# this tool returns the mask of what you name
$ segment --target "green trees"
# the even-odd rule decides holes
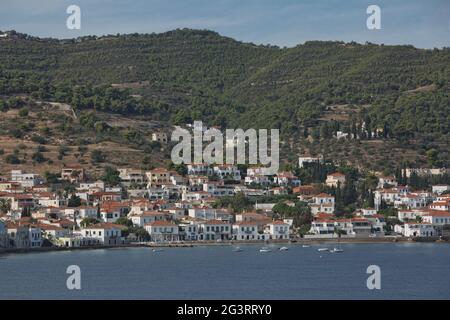
[[[123,225],[128,227],[132,227],[133,226],[133,222],[127,218],[125,217],[121,217],[116,220],[116,224]]]
[[[224,197],[217,200],[214,205],[215,207],[224,208],[229,208],[235,213],[239,213],[248,210],[252,210],[253,208],[253,201],[252,201],[247,197],[246,197],[244,193],[241,192],[231,197]]]
[[[82,204],[80,197],[79,197],[75,195],[71,195],[71,196],[68,201],[68,207],[77,207],[81,206],[81,202]]]
[[[288,205],[284,202],[280,202],[275,205],[272,210],[275,213],[282,219],[289,218],[293,218],[293,223],[295,227],[309,226],[313,218],[309,207],[307,203],[300,201],[293,206]]]
[[[55,173],[52,173],[48,171],[44,172],[44,177],[45,181],[49,184],[53,184],[58,183],[59,177],[59,175]]]
[[[0,40],[0,91],[7,97],[0,99],[0,111],[18,108],[23,117],[27,103],[19,94],[24,93],[37,100],[67,103],[74,107],[81,125],[101,136],[115,133],[115,128],[95,115],[97,111],[130,115],[146,115],[157,121],[172,124],[184,124],[201,119],[206,125],[235,128],[279,128],[283,137],[295,141],[302,137],[313,137],[313,148],[321,143],[330,149],[338,148],[338,143],[332,138],[338,130],[349,133],[352,139],[369,140],[377,139],[406,141],[412,138],[417,145],[423,141],[425,150],[435,149],[438,153],[431,153],[428,158],[430,164],[449,166],[449,157],[443,152],[448,142],[450,125],[449,50],[422,50],[407,46],[382,46],[313,41],[291,48],[280,48],[242,43],[213,32],[186,29],[159,34],[110,36],[107,40],[95,37],[84,37],[70,42],[21,36],[13,41]],[[133,129],[125,138],[132,143],[140,145],[146,140]],[[22,138],[27,130],[18,127],[9,132],[13,137]],[[74,122],[59,126],[63,133],[74,130]],[[94,162],[102,163],[102,157],[95,157]],[[348,108],[351,112],[342,112],[342,107]]]
[[[115,186],[120,184],[121,180],[121,179],[119,176],[119,172],[115,169],[109,166],[105,167],[103,176],[101,178],[105,183],[111,186]]]
[[[97,224],[98,223],[100,222],[96,219],[91,217],[87,217],[83,219],[80,223],[80,224],[82,227],[86,227]]]
[[[90,155],[93,163],[101,163],[105,161],[105,156],[101,150],[95,150],[91,151]]]
[[[31,158],[34,162],[39,163],[45,162],[46,160],[46,159],[42,153],[38,151],[34,153],[33,153]]]
[[[5,162],[9,164],[20,164],[21,162],[17,155],[15,154],[10,154],[5,157]]]
[[[11,208],[11,201],[8,199],[0,199],[0,213],[4,213],[2,214],[8,213]]]

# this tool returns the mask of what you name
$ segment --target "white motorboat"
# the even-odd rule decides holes
[[[233,252],[242,252],[243,251],[242,248],[238,247],[237,247],[233,249]]]
[[[329,251],[329,248],[319,248],[318,251],[321,252]]]
[[[340,248],[332,248],[334,249],[330,250],[330,252],[335,253],[340,253],[344,252],[344,250]]]
[[[263,253],[271,252],[271,249],[267,247],[262,247],[259,251]]]
[[[279,251],[287,251],[290,249],[287,247],[283,247],[279,248]]]

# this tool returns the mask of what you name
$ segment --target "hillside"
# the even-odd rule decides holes
[[[0,108],[5,111],[20,108],[38,101],[50,101],[70,104],[79,115],[93,111],[104,116],[114,114],[133,119],[139,115],[164,127],[172,124],[182,124],[198,120],[224,127],[280,128],[284,139],[282,158],[291,162],[300,153],[325,153],[327,157],[338,158],[361,166],[378,169],[397,166],[407,161],[412,164],[449,165],[450,83],[450,49],[423,50],[408,46],[392,46],[336,42],[310,42],[291,48],[280,48],[239,42],[211,31],[189,30],[185,29],[159,34],[137,34],[71,39],[67,40],[41,39],[11,32],[7,38],[0,39]],[[332,139],[338,130],[358,138],[341,140]],[[2,128],[2,134],[11,137],[11,132]],[[106,142],[116,135],[102,135]],[[145,144],[134,146],[143,151]],[[91,130],[82,125],[81,130]],[[117,141],[126,145],[129,141]],[[429,153],[436,154],[430,159]]]

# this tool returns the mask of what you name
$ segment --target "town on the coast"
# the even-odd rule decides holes
[[[443,241],[450,232],[450,197],[449,170],[442,168],[400,168],[390,175],[379,172],[360,172],[356,168],[337,166],[321,155],[311,156],[300,156],[296,164],[271,176],[262,175],[259,166],[199,164],[171,165],[150,170],[105,167],[103,175],[92,181],[91,173],[78,164],[66,164],[60,172],[40,174],[15,170],[0,177],[0,247],[4,250],[17,249],[97,247],[102,246],[197,244],[238,242],[277,242],[340,239],[358,239],[366,241],[409,239]]]

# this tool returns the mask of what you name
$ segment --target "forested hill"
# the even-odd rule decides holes
[[[184,29],[158,34],[135,34],[99,37],[86,37],[68,40],[42,39],[12,32],[0,40],[0,94],[4,96],[27,94],[36,99],[68,103],[80,110],[91,109],[126,114],[145,114],[170,123],[184,123],[200,119],[210,124],[232,127],[250,127],[281,128],[284,135],[314,136],[315,140],[330,138],[338,130],[363,136],[365,127],[367,132],[383,131],[383,138],[404,139],[423,138],[427,141],[448,141],[450,120],[450,49],[423,50],[408,46],[396,46],[335,42],[310,41],[290,49],[239,42],[210,31]]]

